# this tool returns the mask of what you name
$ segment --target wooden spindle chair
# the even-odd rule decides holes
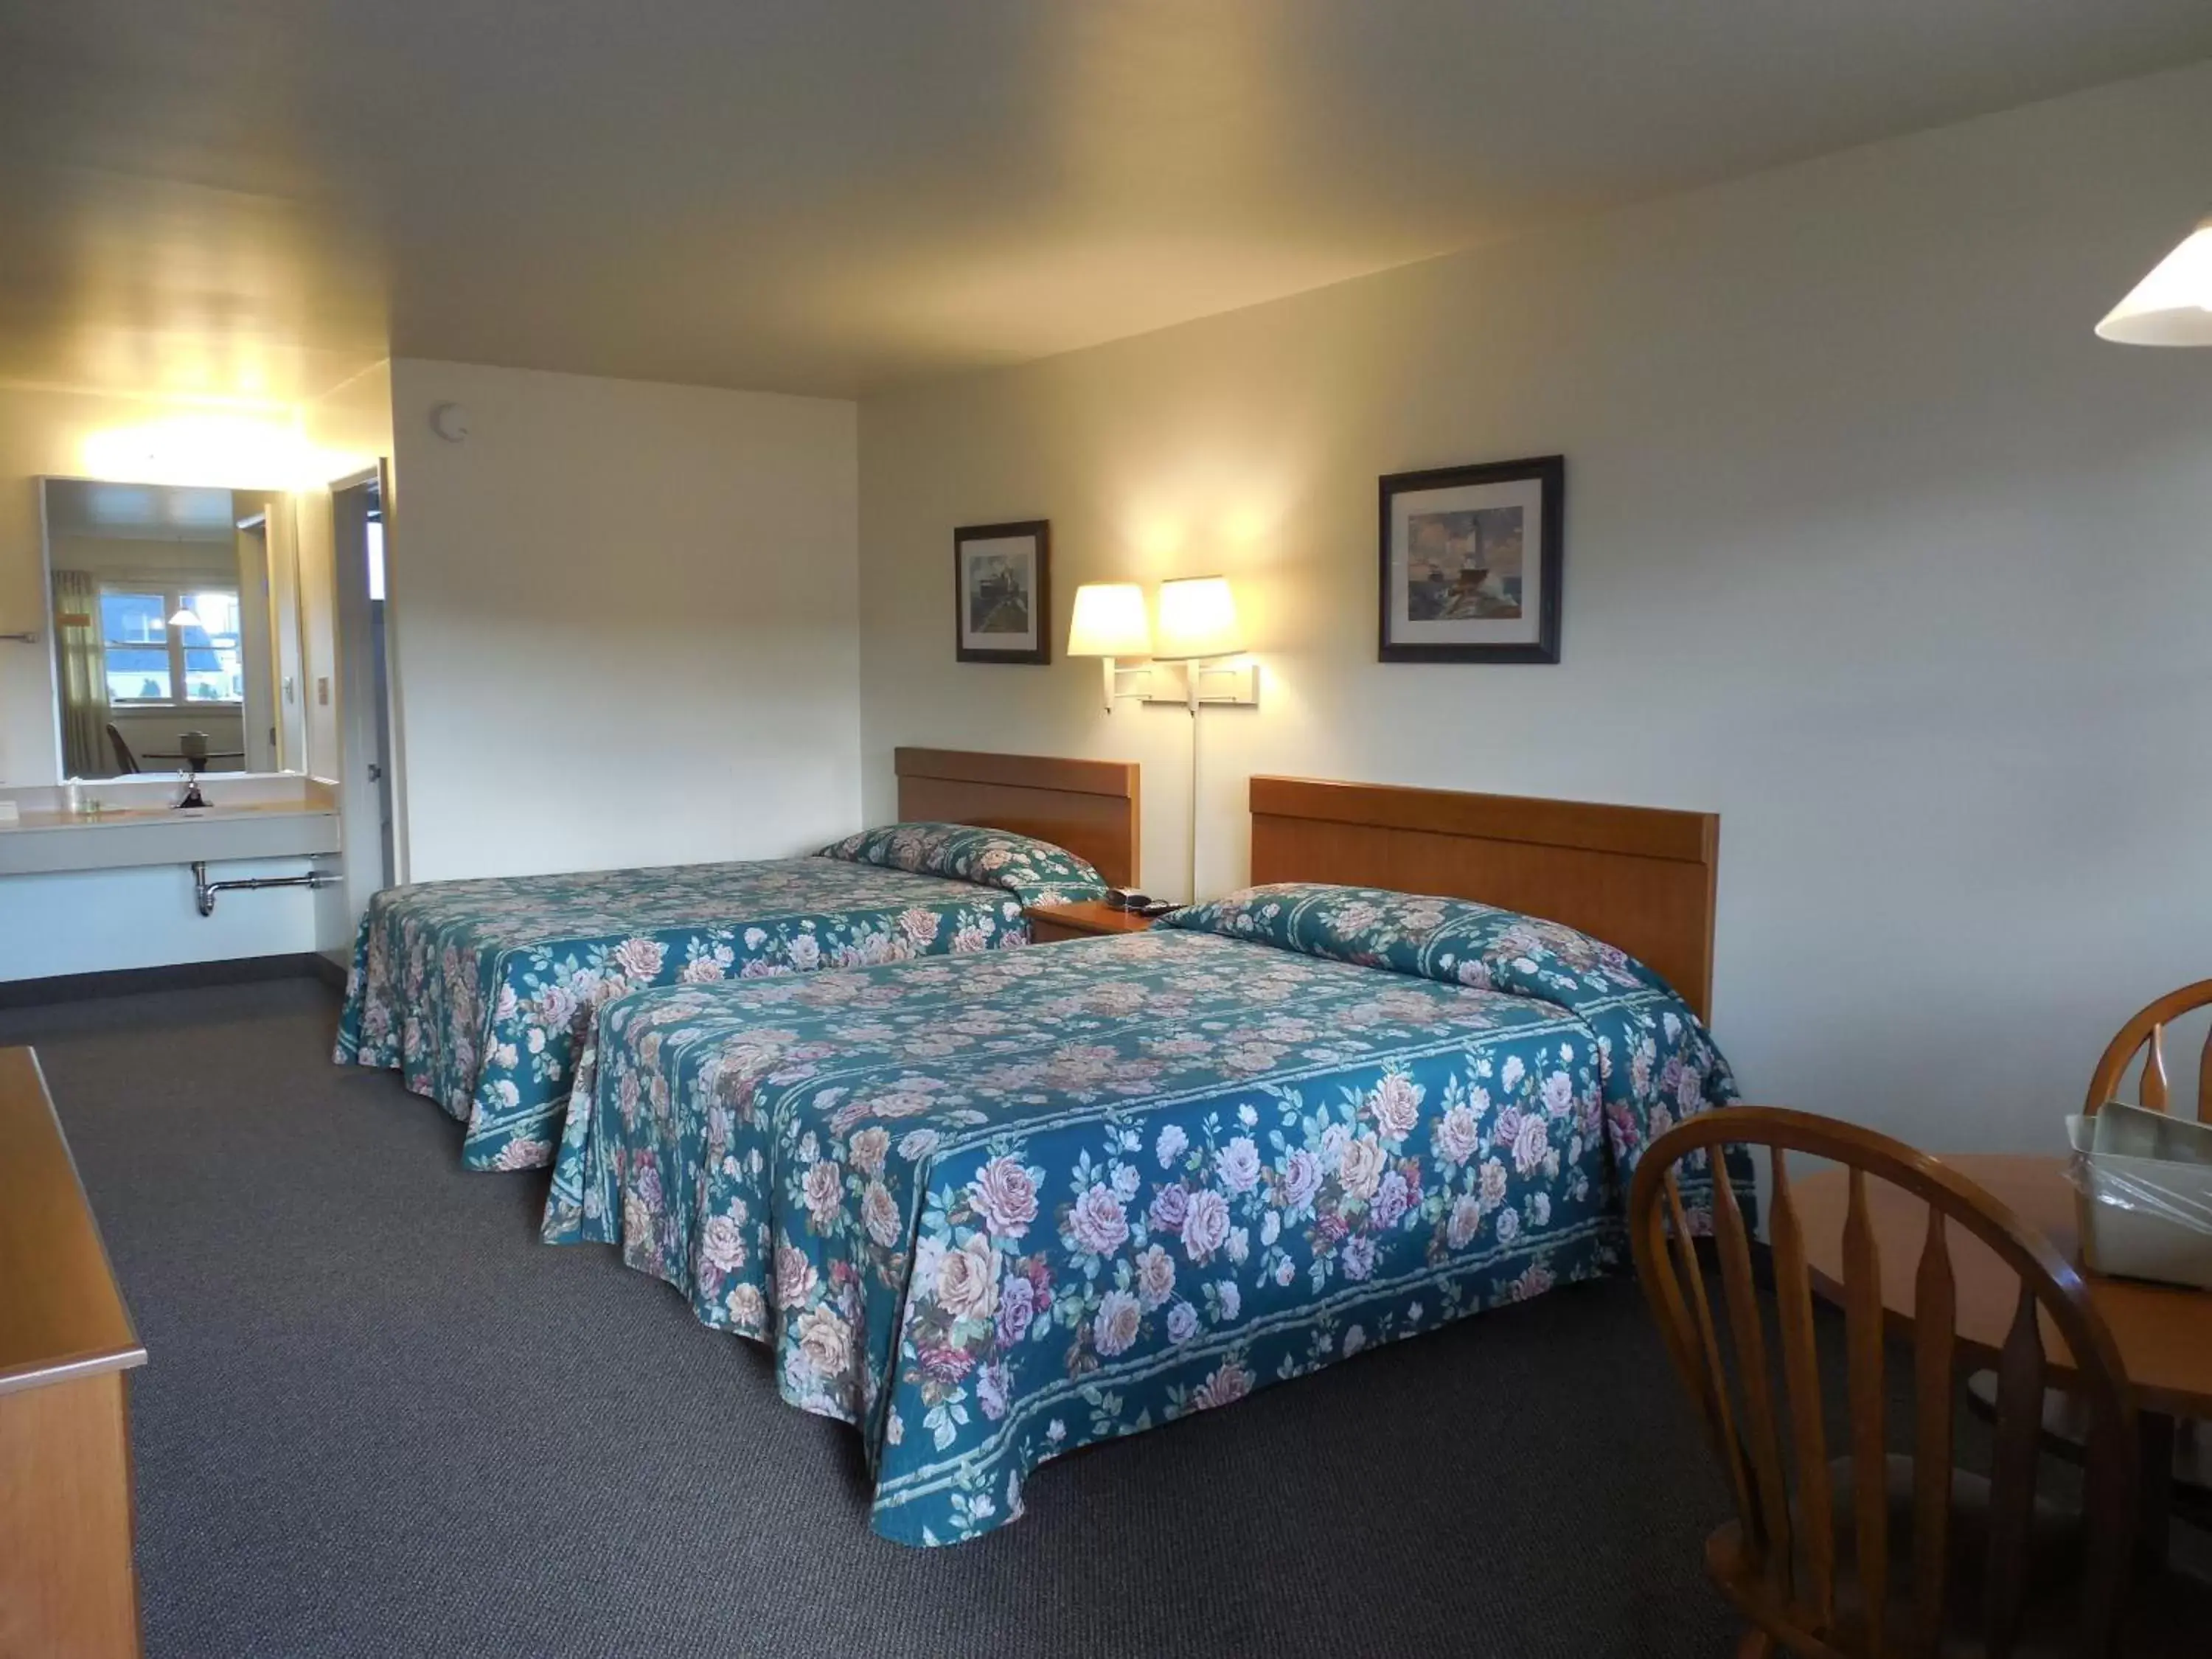
[[[2212,1003],[2212,979],[2188,985],[2157,1000],[2134,1015],[2111,1041],[2094,1069],[2083,1109],[2093,1116],[2103,1104],[2118,1098],[2120,1085],[2136,1054],[2147,1050],[2139,1085],[2140,1105],[2162,1112],[2169,1109],[2169,1083],[2164,1042],[2166,1027],[2182,1014]],[[2197,1113],[2199,1121],[2212,1122],[2212,1029],[2209,1030],[2199,1057]]]
[[[2102,1105],[2120,1098],[2123,1083],[2138,1053],[2143,1056],[2136,1104],[2162,1112],[2171,1109],[2171,1087],[2165,1043],[2166,1027],[2184,1014],[2212,1004],[2212,979],[2187,985],[2155,1000],[2129,1018],[2108,1044],[2093,1072],[2083,1110],[2093,1117]],[[2195,1419],[2153,1419],[2146,1437],[2146,1457],[2168,1459],[2171,1472],[2157,1483],[2169,1489],[2172,1508],[2202,1525],[2212,1525],[2212,1425]],[[2067,1456],[2079,1456],[2081,1432],[2078,1408],[2072,1400],[2061,1397],[2050,1401],[2046,1409],[2046,1447]],[[2209,1027],[2197,1059],[2197,1115],[2199,1121],[2212,1122],[2212,1027]],[[1977,1377],[1973,1390],[1978,1403],[1987,1401],[1987,1382]],[[2147,1516],[2155,1533],[2164,1516]]]
[[[106,734],[114,751],[119,772],[125,774],[137,773],[142,769],[137,757],[123,733],[116,724],[110,722],[106,725]]]
[[[2135,1415],[2119,1352],[2075,1272],[2052,1247],[1976,1184],[1903,1143],[1857,1127],[1779,1108],[1730,1108],[1686,1120],[1645,1152],[1633,1181],[1628,1212],[1638,1271],[1675,1369],[1694,1401],[1735,1495],[1736,1516],[1708,1539],[1707,1571],[1752,1626],[1741,1652],[1864,1659],[1887,1654],[2112,1653],[2135,1515]],[[1991,1476],[1986,1483],[1954,1467],[1955,1379],[1970,1351],[1955,1331],[1954,1234],[1975,1237],[2020,1278],[2020,1297],[1996,1364],[2000,1379]],[[1848,1166],[1849,1204],[1842,1242],[1844,1361],[1850,1419],[1848,1454],[1830,1462],[1806,1239],[1790,1186],[1790,1152]],[[1685,1158],[1717,1170],[1723,1144],[1765,1147],[1771,1167],[1771,1244],[1782,1385],[1778,1396],[1744,1216],[1726,1179],[1715,1180],[1711,1219],[1725,1319],[1716,1319],[1676,1174]],[[1915,1397],[1910,1459],[1888,1454],[1882,1264],[1867,1198],[1869,1182],[1885,1182],[1926,1204],[1928,1222],[1917,1251],[1911,1343]],[[2063,1341],[2073,1388],[2087,1405],[2090,1442],[2082,1528],[2064,1547],[2078,1576],[2064,1585],[2031,1554],[2047,1548],[2052,1511],[2036,1502],[2039,1429],[2046,1371],[2045,1322]]]

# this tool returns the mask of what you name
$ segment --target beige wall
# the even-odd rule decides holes
[[[295,542],[300,580],[300,619],[304,671],[300,689],[307,770],[310,775],[336,782],[339,780],[340,757],[337,723],[338,690],[334,668],[337,649],[334,618],[332,526],[331,494],[327,488],[307,488],[295,496]],[[327,680],[331,686],[328,701],[318,700],[318,682]]]
[[[342,767],[341,714],[343,689],[338,636],[330,491],[327,486],[370,470],[392,452],[389,364],[380,363],[302,407],[302,430],[323,463],[319,484],[299,492],[297,525],[303,651],[309,665],[304,688],[308,771],[316,776],[338,781]]]
[[[410,879],[787,854],[857,826],[859,720],[855,632],[856,410],[851,404],[404,360],[392,364],[395,475],[386,586],[406,788],[404,825]],[[466,407],[473,429],[461,444],[434,436],[428,411],[447,400]]]
[[[1924,1144],[2053,1146],[2105,1038],[2142,1001],[2205,972],[2212,772],[2199,763],[2212,714],[2212,353],[2135,351],[2099,343],[2091,326],[2200,209],[2212,138],[2212,68],[2202,68],[1910,138],[1085,353],[869,399],[862,409],[863,720],[869,817],[890,811],[890,749],[914,742],[1142,760],[1147,875],[1167,894],[1182,888],[1188,720],[1165,708],[1100,712],[1095,662],[1015,668],[956,665],[950,636],[950,532],[957,524],[1041,514],[1054,521],[1056,653],[1079,581],[1227,571],[1237,580],[1264,671],[1263,707],[1207,714],[1200,889],[1218,892],[1243,877],[1243,779],[1261,770],[1711,809],[1723,814],[1716,1025],[1750,1093],[1887,1126]],[[1559,451],[1568,458],[1564,662],[1553,667],[1382,665],[1375,661],[1377,474]]]
[[[299,492],[297,514],[302,645],[308,665],[302,688],[309,772],[338,784],[343,845],[349,849],[366,847],[380,835],[380,809],[360,756],[349,756],[348,714],[356,712],[373,732],[374,710],[349,711],[349,670],[340,617],[332,495],[329,484],[354,479],[392,455],[391,367],[381,362],[303,407],[302,428],[318,454],[325,458],[319,486]],[[315,895],[317,948],[340,960],[349,959],[360,914],[384,878],[380,846],[374,857],[346,859],[341,882]]]
[[[339,720],[342,702],[329,489],[319,487],[301,492],[298,526],[302,603],[303,648],[312,665],[306,686],[308,769],[313,775],[337,781],[341,769]],[[368,470],[392,453],[390,365],[381,362],[304,406],[301,423],[316,453],[329,458],[321,482],[324,485]],[[331,683],[327,701],[319,695],[318,682],[327,677]]]

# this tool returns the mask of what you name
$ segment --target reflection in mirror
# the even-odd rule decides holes
[[[47,478],[44,500],[63,775],[87,779],[179,770],[276,772],[304,770],[304,711],[300,702],[300,598],[290,497],[276,492]]]

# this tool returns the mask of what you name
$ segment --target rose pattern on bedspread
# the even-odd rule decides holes
[[[462,1157],[472,1170],[514,1170],[550,1164],[577,1055],[599,1007],[613,997],[652,986],[798,973],[1028,944],[1024,905],[1096,896],[1103,886],[1082,860],[1029,838],[958,826],[922,824],[862,860],[836,852],[799,859],[428,884],[389,890],[374,897],[359,928],[334,1056],[337,1063],[398,1069],[407,1089],[431,1098],[466,1125]],[[931,873],[957,863],[973,878]]]
[[[1255,1387],[1622,1263],[1624,1168],[1658,1122],[1731,1099],[1734,1085],[1701,1026],[1663,987],[1578,988],[1576,1007],[1192,931],[1158,929],[976,959],[927,961],[805,980],[653,991],[608,1005],[579,1075],[544,1227],[548,1240],[614,1243],[629,1265],[680,1288],[702,1322],[770,1344],[789,1402],[859,1425],[874,1480],[873,1527],[900,1541],[933,1545],[972,1537],[1018,1515],[1023,1474],[1057,1453],[1239,1399]]]

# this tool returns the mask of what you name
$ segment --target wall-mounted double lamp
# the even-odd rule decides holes
[[[2096,334],[2106,340],[2130,345],[2212,347],[2212,216],[2208,216],[2097,325]]]
[[[1152,626],[1143,588],[1135,583],[1085,584],[1077,589],[1066,654],[1102,658],[1103,706],[1110,713],[1117,698],[1131,696],[1195,708],[1201,703],[1255,704],[1257,700],[1257,672],[1243,656],[1244,646],[1231,583],[1223,576],[1170,580],[1160,586],[1157,629]]]
[[[1199,801],[1199,714],[1202,705],[1257,705],[1257,672],[1248,657],[1231,585],[1225,577],[1212,575],[1164,581],[1159,587],[1157,628],[1152,625],[1142,586],[1133,583],[1086,584],[1076,592],[1067,650],[1070,655],[1103,658],[1104,708],[1111,714],[1116,698],[1128,696],[1186,708],[1192,720],[1186,897],[1194,900],[1198,891]],[[1122,661],[1131,656],[1150,659],[1131,667]]]

